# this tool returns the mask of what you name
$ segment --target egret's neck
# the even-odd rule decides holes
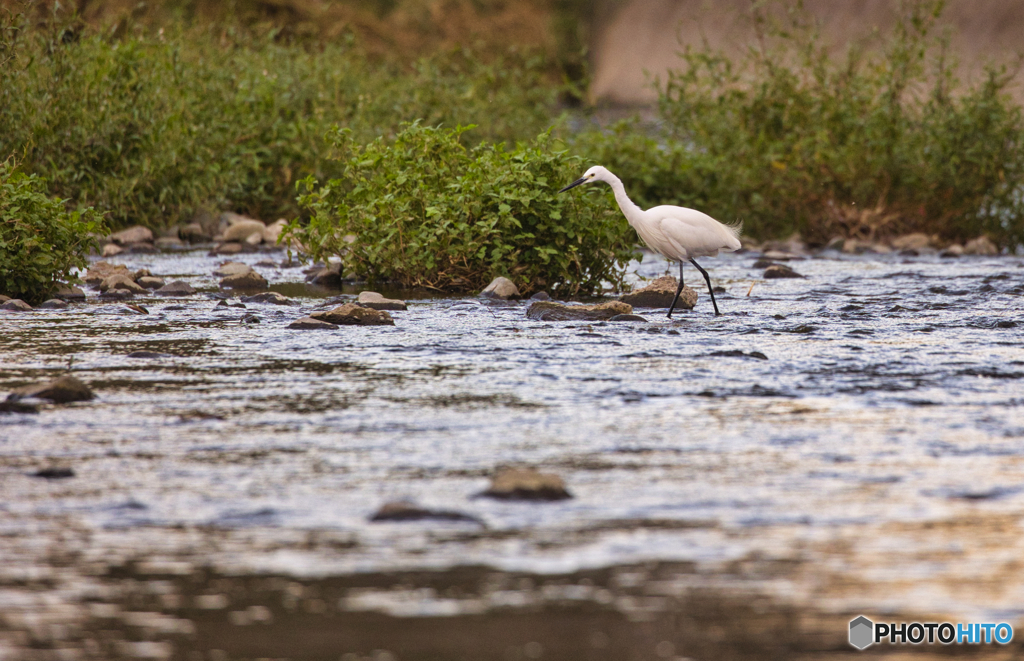
[[[612,174],[611,181],[608,182],[612,189],[616,200],[620,208],[627,220],[631,225],[635,225],[635,220],[642,217],[643,210],[630,200],[625,191],[624,186],[620,180]]]

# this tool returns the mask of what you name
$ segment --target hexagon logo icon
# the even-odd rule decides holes
[[[852,646],[860,650],[865,649],[873,643],[873,622],[862,615],[850,621],[849,626],[849,641]]]

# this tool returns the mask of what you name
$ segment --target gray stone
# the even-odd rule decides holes
[[[73,376],[65,375],[44,384],[40,384],[24,387],[16,390],[8,396],[8,400],[15,401],[27,398],[33,398],[47,399],[57,403],[65,403],[90,400],[94,398],[94,394],[88,386]]]
[[[146,289],[159,289],[167,283],[162,278],[146,275],[148,276],[142,276],[137,278],[136,283]]]
[[[69,307],[67,302],[61,299],[53,298],[45,301],[38,306],[37,305],[38,309],[65,309]]]
[[[384,298],[380,293],[369,291],[362,291],[357,298],[357,303],[362,306],[377,310],[403,311],[408,309],[405,302],[400,300]]]
[[[222,240],[226,242],[245,242],[251,235],[258,234],[260,238],[256,243],[262,242],[263,234],[266,228],[265,224],[257,220],[243,217],[235,220],[230,225],[223,233]]]
[[[88,285],[95,286],[99,286],[103,280],[112,275],[123,275],[134,280],[133,274],[125,265],[121,264],[114,265],[104,261],[100,261],[92,265],[88,270],[83,279]]]
[[[667,308],[671,305],[678,285],[678,279],[672,276],[662,276],[653,281],[647,286],[620,297],[619,300],[634,307]],[[697,292],[688,286],[684,286],[676,307],[680,309],[691,309],[696,305],[698,298]]]
[[[544,301],[551,300],[550,295],[545,291],[538,291],[531,296],[529,300],[539,300]]]
[[[507,500],[555,501],[573,498],[567,490],[562,478],[554,474],[539,472],[531,468],[506,468],[498,471],[493,477],[489,488],[478,496]]]
[[[100,298],[108,300],[126,300],[134,297],[133,292],[122,289],[110,289],[100,294]]]
[[[198,243],[210,241],[212,237],[203,227],[199,222],[192,222],[181,228],[178,235],[181,239],[190,243]]]
[[[81,288],[64,284],[60,284],[54,294],[55,297],[65,300],[85,300],[86,296],[84,291]]]
[[[340,327],[335,324],[308,316],[294,321],[288,325],[288,329],[313,330],[332,330]]]
[[[105,258],[115,256],[125,251],[124,249],[116,244],[112,243],[107,243],[103,248],[101,252],[101,256]]]
[[[230,275],[221,279],[220,284],[221,288],[246,289],[265,289],[269,286],[267,280],[257,272],[250,270],[249,272],[241,273],[234,275]]]
[[[157,289],[155,293],[162,296],[182,296],[195,294],[196,290],[192,286],[182,281],[174,281],[164,285],[158,289]]]
[[[352,303],[348,303],[331,310],[312,313],[310,316],[316,319],[339,325],[394,325],[394,320],[387,311],[370,309]]]
[[[119,245],[124,246],[132,244],[145,243],[152,243],[154,239],[152,231],[146,227],[138,226],[134,226],[110,235],[109,240]]]
[[[0,310],[15,311],[29,311],[33,309],[31,306],[21,299],[10,299],[0,305]]]
[[[308,279],[312,284],[327,287],[340,287],[342,283],[341,263],[332,263],[314,273]]]
[[[250,296],[241,297],[242,303],[267,303],[279,305],[298,305],[299,303],[290,299],[279,293],[270,291]]]
[[[620,301],[612,301],[594,305],[568,305],[551,301],[536,301],[530,305],[526,314],[528,318],[541,321],[594,321],[607,320],[617,315],[624,314],[632,314],[632,306]]]
[[[988,237],[983,235],[967,242],[963,248],[963,253],[969,255],[976,255],[993,256],[999,254],[999,249]]]
[[[115,274],[107,277],[101,282],[99,288],[101,292],[106,292],[110,290],[123,290],[128,291],[134,294],[145,293],[145,289],[139,285],[129,276],[119,274]]]
[[[763,275],[764,279],[797,278],[803,278],[806,277],[798,273],[788,266],[781,264],[773,264],[767,267]]]
[[[152,243],[135,243],[133,244],[129,244],[126,249],[129,253],[138,254],[152,254],[158,251]]]
[[[154,244],[155,248],[162,251],[181,250],[185,248],[184,243],[179,239],[175,237],[161,237],[156,240]]]
[[[507,278],[499,276],[491,281],[491,282],[480,294],[481,297],[504,300],[520,298],[521,294],[515,284]]]
[[[216,276],[222,277],[247,273],[253,270],[250,266],[244,263],[231,261],[232,262],[227,262],[218,267],[213,273]]]
[[[890,242],[892,247],[897,250],[918,250],[931,246],[931,239],[927,234],[921,233],[912,233],[898,237]]]

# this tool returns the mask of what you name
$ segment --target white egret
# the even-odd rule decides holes
[[[742,224],[726,225],[697,210],[678,206],[664,205],[642,210],[628,198],[621,180],[603,166],[594,166],[587,170],[582,177],[560,190],[560,194],[580,185],[595,182],[604,182],[610,185],[620,208],[629,223],[648,246],[668,259],[679,262],[679,286],[667,315],[670,319],[683,287],[683,262],[689,260],[703,276],[707,284],[716,315],[720,315],[708,273],[695,261],[695,257],[716,256],[720,250],[730,252],[741,248],[739,237]]]

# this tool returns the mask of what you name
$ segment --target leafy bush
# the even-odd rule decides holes
[[[985,233],[1006,246],[1024,242],[1024,122],[1020,108],[1004,94],[1012,76],[992,69],[982,84],[966,90],[957,85],[945,40],[929,37],[942,6],[938,0],[920,0],[903,5],[903,14],[878,51],[852,48],[840,59],[830,53],[802,12],[794,10],[781,22],[762,4],[755,4],[752,16],[759,38],[744,58],[735,60],[706,47],[684,51],[681,70],[671,73],[659,96],[664,130],[651,136],[625,137],[615,132],[580,136],[573,145],[576,152],[601,157],[610,168],[623,164],[621,176],[638,198],[658,203],[676,201],[695,206],[724,221],[743,219],[746,233],[766,239],[799,231],[810,241],[827,241],[834,233],[878,239],[900,232],[919,230],[963,240]]]
[[[294,182],[311,174],[323,179],[338,175],[322,137],[335,123],[347,127],[363,140],[394,132],[401,123],[418,119],[433,123],[479,123],[481,139],[510,141],[548,127],[558,88],[543,81],[547,65],[541,57],[515,52],[484,62],[468,50],[456,49],[420,59],[408,68],[372,60],[350,39],[317,46],[292,45],[230,29],[146,35],[137,33],[118,36],[70,29],[56,19],[45,29],[31,28],[24,19],[0,55],[13,60],[0,69],[0,157],[20,153],[25,169],[49,180],[51,192],[77,205],[101,208],[113,226],[137,223],[157,227],[189,217],[199,206],[225,208],[265,218],[296,215]]]
[[[469,150],[459,142],[467,128],[441,129],[411,123],[392,140],[380,138],[364,146],[355,143],[349,130],[336,130],[330,137],[342,160],[342,175],[320,188],[312,177],[301,183],[300,204],[313,214],[306,227],[294,222],[287,230],[317,259],[340,255],[346,270],[379,281],[451,291],[479,290],[498,274],[511,278],[524,293],[545,289],[571,295],[599,292],[603,280],[619,285],[636,238],[619,213],[594,196],[557,195],[558,188],[578,177],[584,168],[580,159],[551,149],[548,134],[541,134],[535,141],[507,150],[500,144],[483,143]]]
[[[92,235],[100,230],[102,224],[98,215],[89,209],[69,213],[60,201],[49,197],[45,192],[45,181],[21,172],[9,158],[0,164],[0,292],[31,303],[40,301],[53,292],[59,283],[74,280],[73,269],[87,266],[86,252],[92,244]]]

